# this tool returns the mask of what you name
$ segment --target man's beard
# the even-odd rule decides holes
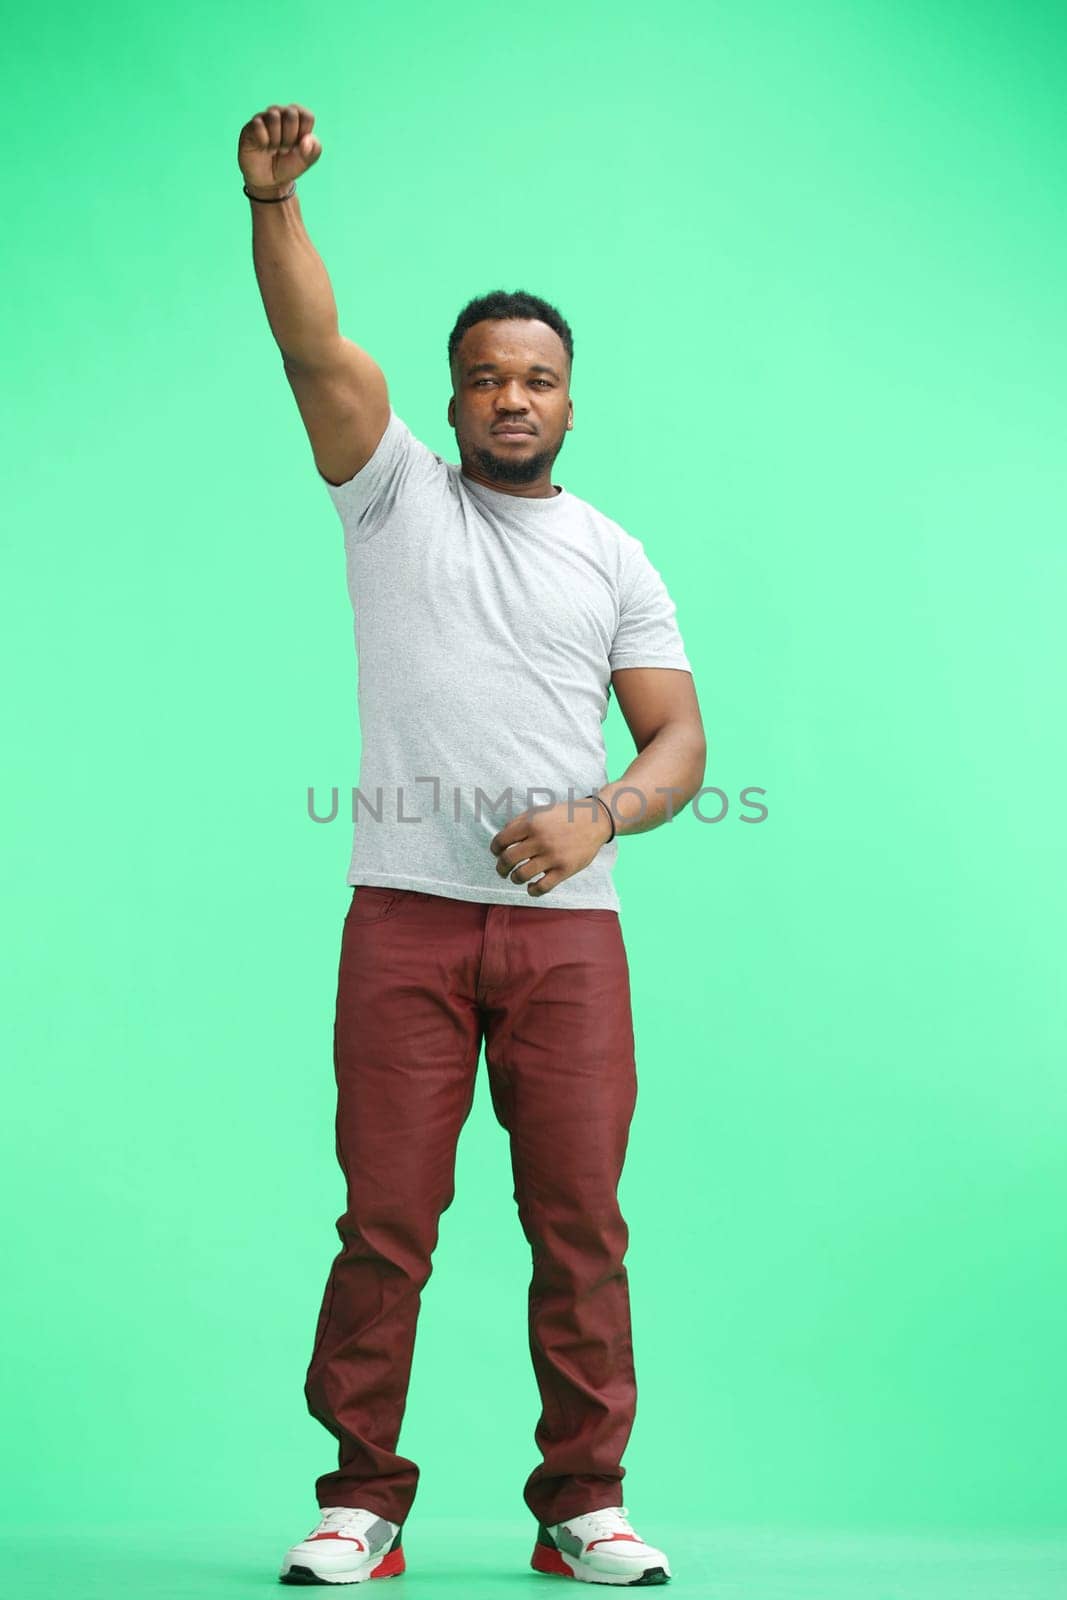
[[[561,443],[554,449],[541,451],[527,456],[500,457],[489,450],[477,446],[472,449],[472,454],[479,467],[489,476],[499,481],[516,484],[524,484],[532,482],[550,468],[561,447]]]

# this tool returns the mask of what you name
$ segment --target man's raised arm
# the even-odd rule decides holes
[[[369,354],[340,334],[335,300],[326,268],[304,228],[294,182],[322,155],[322,145],[312,134],[314,115],[304,107],[272,105],[246,122],[239,135],[238,158],[252,210],[254,268],[271,330],[283,356],[284,369],[309,436],[316,465],[323,477],[336,484],[347,481],[367,463],[381,439],[389,418],[389,396],[384,374]]]

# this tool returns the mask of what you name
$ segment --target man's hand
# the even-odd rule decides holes
[[[603,806],[595,800],[583,797],[574,801],[526,811],[513,819],[490,841],[489,849],[498,859],[496,870],[499,876],[520,884],[539,874],[544,874],[536,884],[530,884],[526,893],[539,897],[549,893],[556,885],[585,868],[610,836],[611,824]]]
[[[312,135],[315,116],[304,107],[294,104],[284,107],[273,105],[250,119],[241,130],[238,145],[238,163],[247,186],[264,198],[275,198],[288,191],[293,181],[303,175],[322,155],[322,143]]]

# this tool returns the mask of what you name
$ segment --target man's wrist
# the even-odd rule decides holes
[[[245,183],[244,191],[250,200],[278,200],[295,192],[295,183],[260,186]]]
[[[601,795],[594,795],[589,797],[593,800],[596,811],[604,825],[604,835],[601,843],[610,842],[617,832],[614,815],[610,808],[609,802]]]

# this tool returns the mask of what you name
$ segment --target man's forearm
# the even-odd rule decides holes
[[[281,353],[291,364],[311,367],[334,352],[339,336],[338,315],[329,275],[304,226],[296,193],[292,197],[273,204],[247,200],[252,212],[254,266],[268,321]]]
[[[676,816],[701,789],[706,765],[706,742],[702,732],[682,724],[668,724],[647,743],[620,778],[599,790],[599,798],[611,807],[617,835],[649,831]]]

